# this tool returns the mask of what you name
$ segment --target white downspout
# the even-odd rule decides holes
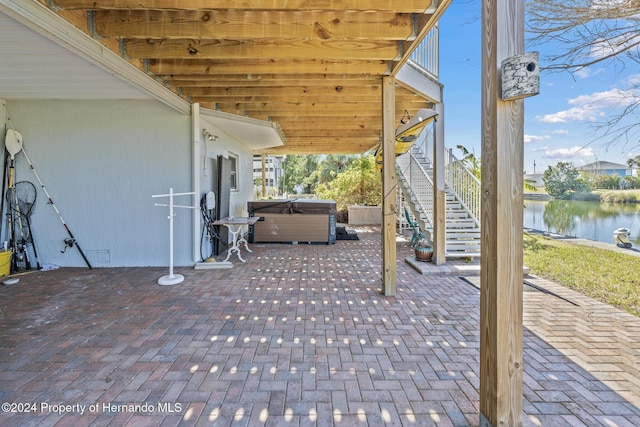
[[[6,128],[7,124],[6,121],[7,117],[7,113],[6,100],[2,99],[0,99],[0,132],[3,139],[6,132]]]
[[[193,261],[197,263],[201,260],[200,251],[201,244],[200,223],[200,217],[201,215],[199,203],[201,191],[200,162],[202,149],[202,135],[200,121],[200,107],[199,103],[193,103],[191,108],[193,148],[192,167],[193,174],[192,183],[193,192],[196,192],[193,196]]]

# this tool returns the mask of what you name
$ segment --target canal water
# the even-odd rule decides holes
[[[609,243],[613,243],[613,232],[619,228],[629,228],[631,233],[630,239],[635,247],[640,246],[640,213],[637,213],[640,205],[632,204],[602,204],[598,202],[555,200],[547,201],[525,200],[524,217],[524,227]]]

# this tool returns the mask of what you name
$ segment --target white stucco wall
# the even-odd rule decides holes
[[[211,166],[211,160],[215,159],[219,156],[229,157],[230,155],[236,157],[238,161],[237,189],[231,191],[229,211],[230,215],[238,217],[247,215],[247,201],[253,199],[253,176],[252,151],[249,147],[237,140],[232,136],[219,129],[217,129],[203,121],[204,125],[203,128],[213,132],[220,138],[215,141],[209,141],[205,142],[205,151],[208,159],[207,164],[207,170],[202,171],[203,193],[211,189],[213,180]]]
[[[5,100],[12,126],[23,135],[25,150],[62,216],[94,267],[149,266],[167,266],[169,262],[169,234],[168,208],[156,207],[154,203],[165,203],[169,200],[151,199],[151,195],[168,193],[170,186],[177,192],[191,192],[193,188],[191,117],[175,111],[156,101],[73,101],[37,100],[19,101]],[[48,205],[42,190],[38,188],[38,199],[31,218],[33,233],[40,263],[84,267],[84,262],[75,246],[61,253],[67,233],[52,207]],[[174,266],[193,266],[193,213],[185,209],[176,209],[174,220]],[[229,136],[218,141],[219,148],[238,154],[240,171],[249,175],[239,177],[241,188],[232,195],[233,212],[240,211],[252,194],[251,167],[251,149]],[[26,180],[38,184],[23,155],[16,155],[16,181]],[[211,185],[210,172],[199,168],[202,184],[201,193],[208,191]],[[192,197],[185,196],[175,199],[176,204],[191,205]],[[6,220],[2,232],[2,240],[6,240]]]

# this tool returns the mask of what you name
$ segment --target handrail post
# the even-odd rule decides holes
[[[453,159],[454,159],[451,147],[447,150],[448,154],[448,165],[447,165],[449,172],[449,181],[453,187],[454,179],[454,163]]]

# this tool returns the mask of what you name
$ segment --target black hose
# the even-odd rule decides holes
[[[206,193],[201,198],[200,202],[200,206],[204,224],[203,225],[201,236],[201,241],[204,241],[205,231],[206,229],[206,234],[209,240],[212,244],[217,240],[223,243],[223,245],[227,245],[227,243],[219,234],[216,229],[216,226],[212,224],[216,221],[215,214],[215,209],[207,209],[206,204]],[[201,258],[203,262],[206,258],[203,253],[202,243],[201,242],[200,252]],[[213,247],[212,252],[209,256],[213,256]]]

